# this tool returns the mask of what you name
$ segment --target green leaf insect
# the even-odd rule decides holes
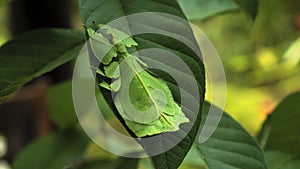
[[[149,136],[166,132],[171,132],[178,131],[180,124],[189,122],[189,120],[182,111],[180,106],[175,102],[170,89],[164,80],[155,76],[147,70],[147,65],[143,62],[135,55],[128,52],[128,48],[134,47],[138,45],[134,40],[126,34],[120,31],[104,25],[99,25],[99,29],[96,33],[93,29],[87,29],[90,39],[92,50],[96,56],[105,56],[101,58],[102,66],[96,70],[100,77],[111,79],[111,84],[103,80],[99,83],[100,86],[115,93],[114,101],[116,108],[130,130],[138,137],[142,137]]]

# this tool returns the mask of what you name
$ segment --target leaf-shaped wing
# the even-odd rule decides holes
[[[122,86],[115,99],[116,106],[120,114],[124,119],[128,127],[139,137],[148,136],[165,132],[175,131],[179,130],[179,125],[190,121],[185,116],[180,107],[174,100],[171,92],[165,81],[154,76],[140,66],[137,60],[133,56],[125,59],[125,63],[120,65],[121,75],[121,82]]]
[[[100,82],[100,86],[111,91],[116,92],[116,96],[114,100],[119,113],[124,120],[129,129],[133,131],[138,137],[148,136],[165,132],[175,131],[179,130],[179,125],[186,122],[189,122],[189,120],[182,111],[179,105],[175,102],[171,92],[166,82],[143,69],[147,66],[136,56],[128,53],[127,48],[138,45],[133,39],[126,34],[122,32],[104,25],[99,25],[100,29],[97,33],[89,29],[88,32],[91,37],[91,47],[94,53],[104,55],[104,58],[100,61],[103,65],[103,71],[99,69],[100,75],[112,79],[111,83],[104,81]],[[108,53],[103,53],[102,48],[103,46]]]

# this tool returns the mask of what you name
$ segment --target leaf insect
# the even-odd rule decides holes
[[[137,42],[126,34],[118,30],[105,25],[98,25],[99,29],[95,31],[91,28],[87,29],[91,44],[92,51],[97,55],[102,55],[101,62],[101,66],[97,70],[98,75],[103,78],[110,79],[112,82],[101,81],[99,85],[101,87],[116,93],[114,100],[115,105],[119,113],[124,120],[129,129],[138,137],[152,136],[153,135],[165,132],[171,132],[179,130],[179,126],[180,124],[189,122],[189,120],[182,111],[180,106],[175,102],[170,89],[164,80],[155,76],[148,71],[147,70],[147,65],[139,59],[136,55],[129,53],[128,49],[134,47],[139,46]]]

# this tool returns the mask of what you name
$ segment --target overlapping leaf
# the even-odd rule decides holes
[[[33,79],[42,75],[67,62],[76,57],[84,42],[84,37],[82,32],[59,29],[43,29],[25,33],[16,37],[12,40],[0,47],[0,104],[3,103],[6,98],[23,85]]]
[[[178,1],[183,9],[184,12],[189,20],[197,21],[206,19],[214,16],[221,13],[229,12],[238,10],[240,5],[241,9],[245,11],[245,13],[249,15],[253,21],[256,17],[258,12],[258,0],[205,0],[178,0]]]
[[[210,1],[204,0],[178,0],[182,8],[186,15],[189,20],[203,20],[221,13],[227,12],[234,11],[238,9],[238,5],[232,0],[208,0]]]
[[[267,139],[265,147],[266,150],[273,150],[280,151],[288,153],[300,153],[300,132],[299,134],[300,125],[299,121],[300,115],[299,109],[300,109],[299,101],[300,103],[300,92],[297,92],[290,95],[281,102],[270,116],[265,125],[267,130],[262,130],[260,134],[263,138]]]
[[[257,143],[254,139],[239,123],[232,119],[229,115],[224,112],[222,118],[217,127],[214,133],[207,141],[203,143],[199,143],[196,138],[195,140],[198,147],[206,162],[209,169],[235,169],[239,168],[256,169],[268,169],[268,167],[263,153],[261,149]],[[222,111],[214,106],[210,107],[210,103],[205,103],[204,105],[203,118],[204,121],[208,115],[214,116],[219,113],[214,113],[214,111]],[[205,125],[210,125],[210,127],[215,127],[208,123]],[[211,108],[212,113],[208,114],[208,113]],[[202,123],[201,128],[203,127],[204,123]]]
[[[93,26],[93,20],[98,24],[105,24],[113,20],[126,15],[142,12],[162,12],[174,15],[183,18],[185,17],[179,6],[175,0],[160,1],[156,0],[131,0],[117,1],[119,0],[106,1],[102,0],[98,1],[86,1],[82,0],[80,3],[80,9],[83,22],[86,25]],[[200,59],[187,45],[173,38],[157,34],[146,34],[144,35],[138,35],[134,37],[139,45],[136,49],[156,48],[166,50],[176,55],[188,65],[195,77],[198,83],[198,88],[200,95],[200,100],[195,99],[196,103],[202,105],[204,94],[204,69]],[[182,125],[180,132],[170,133],[166,133],[169,137],[165,136],[160,140],[156,142],[157,144],[145,149],[150,152],[152,147],[154,150],[160,146],[168,145],[173,142],[172,136],[180,135],[187,134],[181,141],[168,151],[156,156],[152,157],[156,168],[173,169],[177,168],[180,164],[190,148],[196,135],[199,126],[201,115],[200,106],[199,111],[184,111],[191,121],[191,119],[196,123],[192,124]],[[180,96],[179,89],[174,81],[162,72],[157,71],[156,74],[160,77],[167,81],[170,88],[175,99],[175,101],[180,102]],[[162,22],[169,27],[178,28],[178,32],[190,32],[191,38],[193,35],[189,26],[190,25],[177,25],[173,22],[166,20]],[[142,61],[163,64],[159,60],[148,57],[144,57]],[[175,68],[170,67],[169,69],[172,69],[182,75],[182,77],[186,77],[185,73],[179,71]],[[153,26],[146,23],[142,26],[150,27]],[[193,93],[193,91],[187,91]],[[129,29],[131,28],[129,24]]]

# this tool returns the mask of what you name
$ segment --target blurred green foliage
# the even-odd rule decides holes
[[[10,37],[10,33],[8,29],[8,23],[7,19],[8,13],[7,15],[8,11],[8,7],[7,4],[8,0],[1,0],[0,3],[0,24],[1,22],[0,27],[0,46],[7,41]]]
[[[215,46],[220,56],[224,66],[228,85],[226,110],[239,121],[255,136],[265,118],[268,113],[273,109],[275,104],[288,94],[292,92],[300,89],[300,35],[300,31],[297,25],[298,23],[300,1],[292,0],[285,1],[277,0],[261,0],[259,4],[259,11],[255,21],[251,22],[244,12],[233,12],[215,16],[205,20],[193,21],[211,40]],[[211,94],[208,88],[208,96]]]
[[[67,82],[62,83],[55,86],[49,89],[47,93],[47,104],[51,118],[60,129],[65,130],[74,128],[78,122],[76,114],[74,109],[72,97],[72,85],[71,81],[67,81]]]

